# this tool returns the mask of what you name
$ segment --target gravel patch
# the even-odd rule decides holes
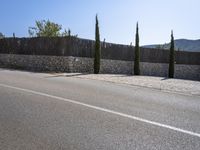
[[[142,76],[136,76],[117,74],[90,74],[72,73],[66,73],[61,75],[61,76],[72,77],[84,79],[88,79],[105,81],[110,82],[121,84],[125,84],[135,86],[139,86],[156,89],[168,92],[172,92],[179,93],[187,95],[195,95],[200,96],[200,83],[199,81],[195,81],[178,79],[171,79],[162,77]]]

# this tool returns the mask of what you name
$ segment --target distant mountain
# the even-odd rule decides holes
[[[196,52],[200,52],[200,39],[196,40],[181,39],[177,39],[176,41],[175,39],[175,48],[176,50],[185,51]],[[154,48],[165,49],[169,49],[170,47],[170,43],[165,43],[167,44],[163,44],[147,45],[141,47],[150,48]]]

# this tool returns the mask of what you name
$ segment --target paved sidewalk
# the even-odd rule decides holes
[[[90,74],[72,73],[65,73],[58,76],[76,77],[75,78],[89,79],[106,81],[120,84],[124,84],[136,86],[140,86],[150,88],[152,88],[168,92],[172,92],[184,94],[189,95],[195,95],[200,96],[200,83],[199,81],[195,81],[178,79],[170,79],[162,77],[142,76],[137,76],[114,74]],[[56,77],[59,74],[55,74]]]

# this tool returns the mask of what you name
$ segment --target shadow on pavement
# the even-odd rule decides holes
[[[53,74],[49,76],[48,76],[44,78],[49,78],[62,77],[74,77],[86,75],[89,75],[91,73],[74,73],[70,74],[60,73],[62,74],[57,74],[53,75]]]

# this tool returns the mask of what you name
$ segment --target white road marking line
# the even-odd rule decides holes
[[[111,110],[88,104],[69,99],[56,96],[47,94],[48,93],[44,93],[31,90],[18,87],[8,85],[4,84],[0,84],[1,87],[9,88],[18,90],[34,94],[47,97],[64,101],[75,104],[83,106],[97,110],[109,113],[123,117],[138,121],[143,122],[149,124],[156,125],[154,126],[162,127],[164,128],[173,130],[179,132],[198,137],[200,138],[200,134],[190,131],[175,127],[168,125],[167,125],[157,122],[152,121],[138,117],[131,115],[126,114]]]

